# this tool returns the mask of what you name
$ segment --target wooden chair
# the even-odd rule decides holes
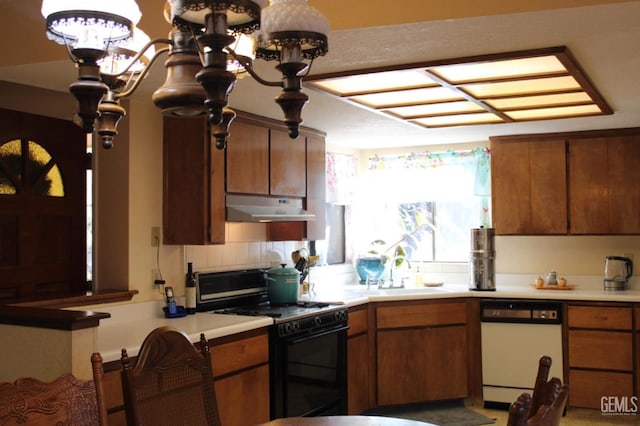
[[[0,426],[53,426],[107,426],[107,420],[105,405],[99,405],[93,380],[81,380],[70,374],[64,374],[50,382],[44,382],[34,378],[20,378],[12,383],[0,383]]]
[[[220,421],[217,406],[208,344],[203,333],[200,337],[200,350],[196,349],[184,332],[172,327],[161,327],[152,331],[143,342],[134,366],[125,349],[122,350],[122,384],[126,415],[128,425],[205,425],[220,426]]]
[[[552,362],[551,358],[547,356],[542,356],[539,361],[539,366],[534,386],[533,397],[527,393],[522,393],[516,401],[509,407],[509,415],[508,426],[558,426],[563,413],[568,399],[568,386],[562,382],[559,378],[554,378],[547,380]]]

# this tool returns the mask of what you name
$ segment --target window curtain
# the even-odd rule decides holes
[[[469,196],[490,196],[490,153],[488,148],[476,148],[471,150],[459,151],[432,152],[426,151],[422,152],[397,155],[372,155],[368,160],[368,173],[366,179],[371,180],[372,184],[376,191],[382,191],[400,202],[424,201],[422,200],[438,201]]]
[[[326,174],[327,202],[332,204],[345,205],[350,205],[353,201],[356,181],[357,169],[357,159],[355,156],[341,153],[326,152]]]

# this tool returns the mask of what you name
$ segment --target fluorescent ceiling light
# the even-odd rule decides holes
[[[305,85],[367,109],[381,112],[392,117],[428,128],[483,124],[492,124],[613,114],[612,110],[574,59],[565,46],[444,60],[308,76],[305,80]]]

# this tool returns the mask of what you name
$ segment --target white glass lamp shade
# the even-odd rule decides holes
[[[261,51],[258,56],[268,60],[275,59],[274,54],[286,47],[299,46],[305,58],[310,59],[326,54],[327,50],[327,36],[330,30],[328,21],[321,12],[307,4],[307,0],[270,0],[270,5],[262,10],[261,19],[261,26],[258,38],[259,47]]]
[[[130,38],[133,27],[140,21],[141,13],[135,0],[43,0],[41,10],[42,15],[46,20],[47,34],[48,38],[60,44],[68,45],[73,48],[89,48],[103,50],[110,44],[120,43]]]
[[[173,18],[178,18],[186,22],[203,26],[205,26],[206,16],[216,12],[225,12],[227,16],[227,23],[229,28],[237,32],[243,32],[248,33],[254,31],[259,26],[260,18],[260,11],[267,0],[168,0],[171,5],[171,13]]]
[[[261,33],[269,33],[287,31],[296,31],[313,32],[327,35],[330,29],[328,21],[318,10],[308,5],[307,0],[270,0],[270,5],[262,10],[261,21]]]
[[[109,48],[105,57],[99,61],[100,69],[101,73],[115,74],[119,74],[125,71],[128,66],[127,74],[133,74],[141,72],[148,63],[155,52],[155,48],[152,44],[135,63],[129,67],[136,54],[141,51],[150,40],[149,36],[137,27],[134,27],[133,36],[128,41],[121,45]]]

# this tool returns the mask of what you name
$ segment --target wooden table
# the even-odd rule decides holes
[[[330,416],[308,417],[300,417],[282,418],[273,420],[259,426],[437,426],[433,424],[414,420],[403,419],[388,417],[354,415],[356,416]]]

